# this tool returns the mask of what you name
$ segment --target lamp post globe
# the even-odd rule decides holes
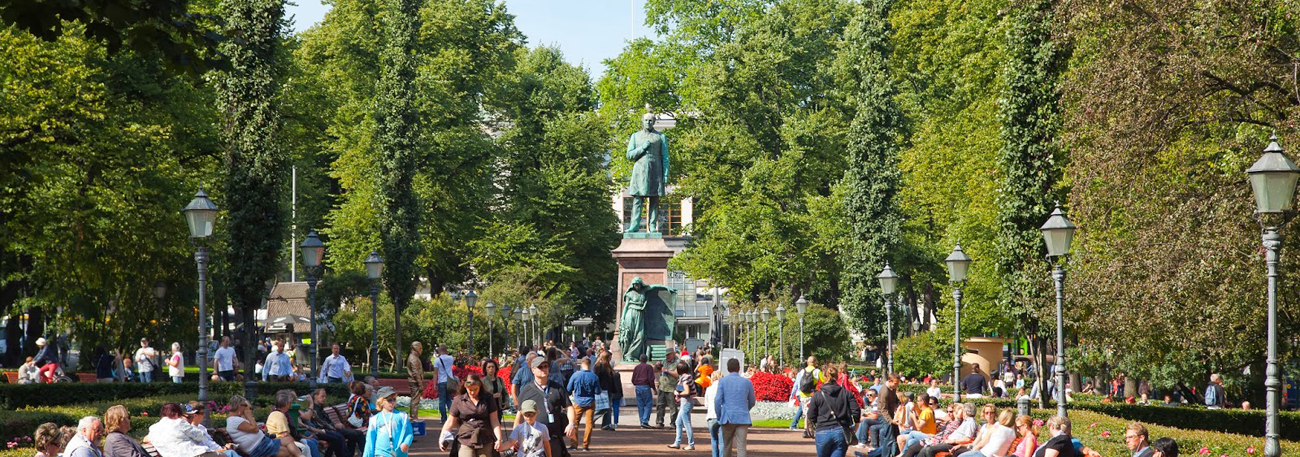
[[[308,379],[309,387],[314,389],[319,375],[317,371],[317,356],[318,336],[315,293],[321,269],[325,248],[315,231],[310,231],[308,235],[299,246],[302,257],[304,269],[307,273],[310,313],[310,342],[308,346],[308,352],[310,359],[310,368],[311,374]]]
[[[877,276],[884,298],[887,321],[886,369],[889,373],[893,373],[892,357],[892,307],[891,298],[896,289],[899,278],[894,272],[887,261],[881,273]]]
[[[960,369],[961,365],[960,358],[960,311],[962,294],[961,287],[966,278],[969,267],[973,260],[964,252],[958,243],[952,252],[945,260],[953,288],[954,310],[954,354],[953,371],[954,399],[959,402],[961,398],[960,385]]]
[[[219,208],[200,187],[191,201],[182,211],[187,223],[191,242],[196,247],[195,258],[197,266],[198,280],[198,331],[199,335],[198,354],[200,368],[199,391],[198,399],[205,402],[208,398],[208,323],[206,309],[206,291],[209,256],[205,240],[212,235]],[[161,287],[155,286],[155,294],[161,304],[161,298],[166,292],[166,284],[160,282]]]
[[[1265,382],[1266,392],[1266,412],[1264,457],[1276,457],[1281,455],[1278,429],[1280,420],[1278,416],[1281,384],[1277,359],[1277,292],[1278,266],[1282,241],[1280,229],[1294,215],[1293,204],[1297,180],[1300,176],[1300,168],[1286,156],[1285,152],[1278,142],[1277,135],[1273,134],[1261,157],[1247,170],[1256,206],[1256,215],[1263,232],[1262,241],[1266,251],[1267,279],[1267,346]]]
[[[378,371],[377,324],[377,304],[379,300],[379,286],[384,267],[384,260],[376,251],[372,251],[364,261],[367,276],[370,281],[370,296],[372,304],[372,339],[369,351],[369,361],[371,369],[371,375],[377,377]]]
[[[794,302],[799,316],[800,336],[800,352],[799,363],[803,363],[806,358],[805,356],[804,339],[804,319],[807,309],[808,303],[804,296],[802,295]]]

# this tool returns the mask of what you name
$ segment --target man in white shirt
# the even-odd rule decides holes
[[[152,382],[154,367],[153,359],[157,354],[155,350],[150,346],[148,339],[142,338],[140,342],[141,347],[136,351],[133,358],[136,364],[140,381],[145,383]]]
[[[439,411],[442,422],[446,422],[446,413],[451,404],[450,397],[447,387],[448,381],[457,379],[452,372],[452,368],[454,364],[454,358],[447,354],[447,349],[445,345],[438,346],[438,355],[434,360],[433,367],[436,372],[439,406]]]
[[[214,365],[220,378],[225,381],[230,382],[235,380],[235,371],[234,366],[235,352],[234,348],[230,346],[230,338],[224,335],[221,340],[219,348],[215,352],[213,356]]]
[[[292,374],[292,365],[289,356],[283,351],[281,342],[277,340],[273,342],[272,350],[267,356],[263,366],[262,375],[263,381],[272,381],[285,382],[289,381]]]
[[[322,372],[330,383],[339,383],[344,382],[344,379],[352,376],[350,364],[340,352],[340,344],[334,343],[331,347],[331,355],[324,360],[322,368]]]

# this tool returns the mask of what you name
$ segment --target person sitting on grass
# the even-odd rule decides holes
[[[232,439],[242,451],[250,457],[301,457],[302,454],[297,446],[290,440],[269,437],[259,429],[250,404],[243,396],[235,395],[229,399],[228,404],[230,410],[226,423],[226,429]]]
[[[399,411],[394,411],[396,404],[396,392],[390,387],[380,387],[378,391],[376,401],[381,411],[371,417],[368,424],[366,443],[362,457],[407,457],[413,440],[413,428],[406,414]]]
[[[69,437],[63,437],[57,424],[51,423],[45,423],[38,426],[34,434],[34,444],[37,450],[35,457],[56,457],[60,455]]]
[[[105,457],[150,457],[138,441],[127,434],[131,429],[129,411],[123,405],[116,405],[107,409],[104,416],[105,428],[108,433],[104,441],[103,449]]]
[[[515,426],[510,436],[510,446],[515,448],[519,457],[552,457],[549,435],[546,427],[536,422],[537,416],[536,400],[526,400],[521,404],[519,413],[524,417],[525,421]]]

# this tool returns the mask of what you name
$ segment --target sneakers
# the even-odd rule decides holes
[[[680,449],[681,447],[680,445],[676,444],[671,444],[666,447],[673,449]]]
[[[687,446],[683,448],[683,450],[690,451],[695,450],[695,447],[692,445],[687,445]]]

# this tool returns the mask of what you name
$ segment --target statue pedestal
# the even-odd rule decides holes
[[[637,233],[625,233],[621,244],[611,253],[618,265],[618,279],[616,303],[617,309],[615,335],[611,342],[613,360],[622,361],[622,349],[619,345],[619,332],[623,311],[623,295],[632,283],[634,277],[640,277],[647,284],[666,284],[668,262],[674,255],[674,251],[668,247],[659,233],[639,232]],[[651,340],[646,341],[647,346],[664,344],[664,340]]]

